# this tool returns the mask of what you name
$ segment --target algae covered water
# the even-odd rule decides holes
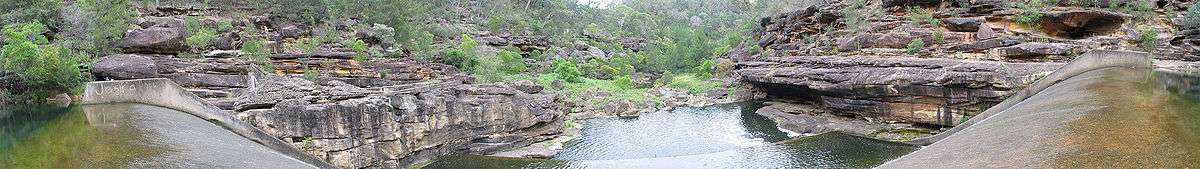
[[[185,113],[160,107],[134,104],[113,104],[63,107],[45,106],[24,106],[2,110],[0,114],[0,168],[314,168],[299,161],[277,153],[265,147],[237,135],[221,127]]]
[[[764,117],[753,113],[762,105],[752,102],[718,105],[699,108],[680,108],[667,112],[646,113],[636,118],[598,118],[584,121],[581,136],[568,144],[562,152],[551,159],[531,159],[462,155],[446,156],[437,159],[425,168],[869,168],[913,151],[916,147],[838,133],[829,133],[792,139],[787,133],[778,129],[775,123]]]

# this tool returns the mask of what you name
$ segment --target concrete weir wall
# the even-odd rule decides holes
[[[1096,50],[1084,54],[1057,70],[1019,91],[1000,103],[986,110],[973,118],[958,125],[948,130],[933,136],[907,141],[905,143],[917,145],[930,145],[977,123],[984,121],[998,113],[1002,112],[1033,96],[1051,86],[1064,80],[1089,71],[1106,68],[1115,67],[1144,68],[1153,68],[1153,60],[1148,53],[1127,51]]]
[[[313,157],[293,147],[285,142],[275,138],[229,114],[221,113],[219,108],[209,104],[193,94],[187,91],[169,79],[155,78],[149,79],[91,82],[87,84],[83,97],[82,104],[136,103],[163,107],[185,112],[223,127],[237,134],[280,153],[320,168],[336,168],[328,163]]]

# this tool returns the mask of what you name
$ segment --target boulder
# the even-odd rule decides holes
[[[309,30],[307,26],[296,24],[288,24],[278,29],[280,30],[278,31],[283,38],[291,38],[296,39],[309,34]]]
[[[986,24],[981,24],[976,32],[975,35],[976,40],[986,40],[990,39],[995,38],[998,36],[991,27]]]
[[[396,43],[394,38],[395,29],[383,24],[375,24],[370,27],[362,29],[355,30],[355,36],[360,39],[363,39],[366,43],[373,44],[381,46],[385,48],[392,47]]]
[[[541,92],[544,88],[544,87],[530,80],[520,80],[522,81],[517,81],[513,83],[512,87],[520,91],[524,92],[528,94],[533,94]]]
[[[92,67],[91,72],[95,78],[100,79],[126,80],[131,79],[139,79],[160,77],[158,70],[158,66],[154,60],[147,56],[132,54],[119,54],[102,57],[96,60]]]
[[[181,21],[176,20],[172,21],[156,22],[155,25],[146,28],[136,29],[126,32],[123,39],[118,42],[117,46],[123,48],[125,52],[140,53],[161,53],[172,54],[187,50],[187,46],[184,44],[187,34],[182,25]]]
[[[976,31],[980,29],[980,25],[985,22],[984,18],[978,17],[972,17],[968,18],[946,18],[942,20],[943,26],[947,29],[951,31],[960,32],[969,32]]]
[[[235,50],[239,49],[241,45],[239,41],[239,35],[235,32],[230,32],[228,33],[220,34],[213,42],[214,46],[219,50]]]

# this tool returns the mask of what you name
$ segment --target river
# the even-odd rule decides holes
[[[753,112],[762,106],[755,102],[740,103],[717,105],[698,108],[685,107],[663,112],[645,113],[635,118],[596,118],[583,121],[582,135],[566,145],[563,151],[551,159],[534,159],[495,157],[471,155],[453,155],[439,158],[425,168],[868,168],[916,150],[913,146],[836,133],[828,133],[803,137],[780,130],[775,123]]]

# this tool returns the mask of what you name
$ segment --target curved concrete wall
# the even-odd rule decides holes
[[[983,112],[967,121],[960,124],[948,130],[933,136],[906,141],[904,143],[919,145],[928,145],[943,139],[975,124],[986,120],[996,114],[1004,111],[1055,84],[1059,82],[1083,73],[1094,70],[1111,67],[1153,68],[1153,60],[1148,53],[1124,51],[1096,50],[1084,54],[1055,71],[1014,94],[1007,99]]]
[[[144,104],[164,107],[185,112],[223,127],[237,134],[283,154],[320,168],[336,168],[328,163],[307,154],[278,139],[267,134],[255,127],[239,120],[230,114],[223,113],[217,108],[179,86],[169,79],[157,78],[148,79],[113,81],[91,82],[86,85],[82,103],[87,104],[132,103]]]

